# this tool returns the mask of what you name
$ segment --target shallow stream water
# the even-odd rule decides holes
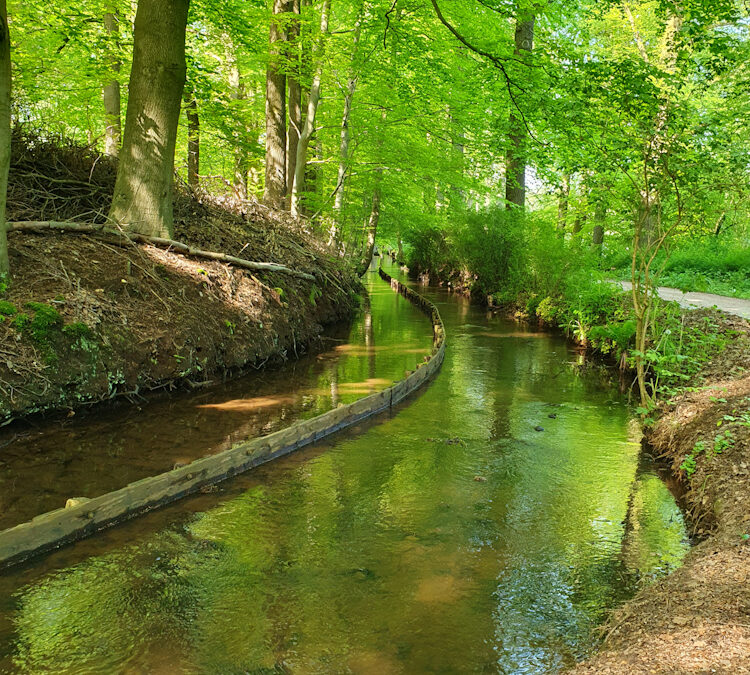
[[[419,288],[439,306],[447,329],[448,350],[442,370],[424,391],[392,412],[223,484],[217,492],[198,495],[0,575],[0,672],[111,673],[293,673],[554,672],[586,655],[595,644],[594,627],[641,584],[678,566],[688,546],[682,516],[669,490],[640,454],[640,431],[611,371],[587,361],[558,336],[519,327],[440,289]],[[270,431],[388,385],[421,360],[431,345],[430,321],[370,273],[371,306],[331,350],[276,371],[189,396],[28,434],[0,449],[0,499],[5,527],[60,504],[68,496],[93,496],[188,459],[215,452],[242,438]]]

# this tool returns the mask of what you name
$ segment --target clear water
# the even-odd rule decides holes
[[[219,492],[193,497],[0,576],[0,672],[109,673],[446,673],[465,672],[552,673],[586,655],[595,644],[593,628],[642,583],[678,566],[688,546],[681,514],[664,482],[640,458],[640,433],[611,372],[586,362],[559,337],[522,329],[440,290],[421,289],[439,305],[447,329],[448,349],[443,369],[427,389],[395,412],[230,481]],[[280,396],[299,387],[316,390],[254,422],[256,409],[241,404],[203,409],[183,397],[166,405],[181,421],[164,434],[165,419],[124,416],[119,431],[141,442],[129,453],[169,454],[175,442],[203,455],[240,434],[273,428],[291,417],[323,411],[339,396],[356,396],[401,376],[430,347],[430,323],[371,273],[372,313],[361,316],[339,356],[298,365],[293,377],[268,373],[263,396]],[[232,390],[209,397],[216,404],[259,397]],[[352,382],[348,395],[334,384]]]

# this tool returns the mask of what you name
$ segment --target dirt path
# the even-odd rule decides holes
[[[750,300],[734,298],[706,293],[691,292],[685,293],[678,289],[663,287],[658,288],[659,297],[667,301],[676,301],[681,306],[687,308],[711,308],[715,306],[720,310],[750,320]],[[632,287],[631,282],[621,281],[619,283],[623,289],[629,291]]]

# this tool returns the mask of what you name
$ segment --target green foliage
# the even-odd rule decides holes
[[[314,284],[309,295],[309,301],[311,305],[316,306],[318,298],[322,297],[322,291]]]
[[[735,440],[731,432],[727,431],[715,436],[711,445],[702,440],[696,443],[689,454],[684,459],[679,468],[684,471],[688,477],[692,476],[696,471],[698,458],[701,454],[705,455],[707,461],[711,461],[715,455],[725,452],[734,446]]]
[[[706,443],[703,441],[698,441],[694,446],[690,453],[684,459],[680,466],[681,470],[685,471],[688,477],[692,476],[697,467],[697,456],[706,451]]]
[[[594,326],[591,330],[590,336],[594,345],[604,353],[614,350],[619,355],[631,348],[633,346],[636,333],[636,323],[634,319],[628,319],[624,321],[614,321],[601,325]]]
[[[18,312],[17,308],[10,301],[0,300],[0,317],[8,317],[16,315]]]

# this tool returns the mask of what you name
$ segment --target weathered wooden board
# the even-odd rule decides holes
[[[310,419],[301,421],[267,436],[246,441],[218,454],[199,459],[186,466],[132,483],[123,488],[72,506],[43,514],[28,522],[0,532],[0,566],[12,565],[34,555],[87,536],[99,530],[175,500],[305,446],[398,404],[423,385],[441,366],[445,351],[445,331],[438,310],[432,303],[391,277],[381,269],[380,275],[393,289],[406,297],[432,318],[434,339],[432,357],[404,379],[383,390]]]

